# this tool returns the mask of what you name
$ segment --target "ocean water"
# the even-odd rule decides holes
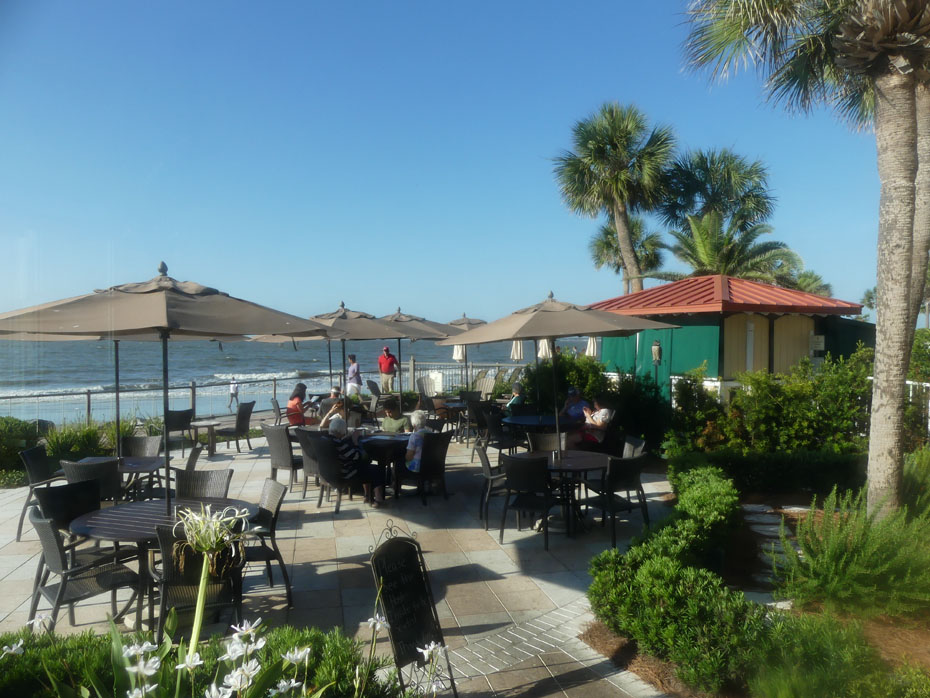
[[[330,361],[325,340],[289,343],[169,341],[168,356],[171,408],[190,407],[192,382],[196,382],[197,415],[227,414],[228,383],[234,376],[240,384],[240,400],[257,399],[256,409],[270,409],[270,396],[285,399],[297,381],[306,383],[312,393],[328,391]],[[87,416],[87,395],[65,396],[60,394],[78,391],[89,391],[93,419],[112,419],[114,412],[114,344],[110,341],[41,342],[1,340],[0,345],[0,414],[29,419],[41,418],[56,422],[76,421]],[[160,342],[121,341],[119,347],[121,415],[151,416],[161,413],[162,354]],[[533,342],[523,342],[524,362],[510,361],[511,342],[468,347],[468,363],[516,366],[533,360]],[[401,356],[405,372],[411,355],[419,363],[452,363],[452,346],[437,346],[434,342],[401,340]],[[346,353],[356,353],[364,378],[377,378],[377,358],[386,344],[397,355],[397,341],[346,341]],[[331,342],[334,382],[341,383],[342,355],[341,342]],[[585,339],[570,339],[557,342],[566,349],[584,351]]]

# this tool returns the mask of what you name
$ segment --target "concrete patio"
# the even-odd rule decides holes
[[[262,617],[268,623],[341,629],[366,641],[370,632],[365,622],[373,613],[376,590],[367,558],[389,522],[414,534],[422,546],[459,691],[463,695],[577,696],[583,690],[587,698],[661,695],[628,672],[619,671],[577,638],[583,625],[592,619],[585,595],[589,580],[587,567],[591,557],[610,546],[609,530],[596,519],[592,528],[569,539],[560,531],[550,531],[550,549],[544,552],[542,535],[530,529],[516,530],[515,516],[509,516],[502,545],[498,543],[501,497],[491,498],[489,532],[478,518],[478,497],[483,480],[477,459],[471,464],[465,445],[452,443],[447,461],[448,501],[433,495],[424,507],[419,497],[405,496],[378,509],[344,497],[339,515],[334,514],[335,498],[317,509],[317,489],[311,484],[305,499],[297,492],[288,492],[278,524],[278,542],[289,565],[295,607],[288,609],[277,568],[274,587],[268,588],[263,566],[251,564],[245,575],[245,618]],[[0,631],[16,630],[25,624],[39,551],[38,541],[27,521],[22,542],[15,542],[15,530],[26,488],[0,492]],[[257,503],[264,479],[269,475],[268,451],[263,439],[252,439],[253,450],[240,453],[221,444],[214,458],[201,457],[198,469],[233,468],[230,496]],[[105,630],[108,605],[103,597],[76,606],[77,626],[69,626],[66,611],[59,615],[58,632]],[[656,500],[670,489],[662,476],[643,474],[652,519],[660,518],[667,509]],[[641,517],[637,511],[618,524],[618,546],[641,531]],[[390,653],[386,633],[382,633],[377,651]]]

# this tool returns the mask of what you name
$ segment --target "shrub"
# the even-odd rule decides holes
[[[723,423],[726,418],[726,413],[717,396],[706,389],[703,382],[706,374],[706,363],[699,368],[686,373],[684,377],[675,383],[674,392],[675,407],[671,416],[671,431],[666,435],[665,448],[669,456],[679,455],[693,450],[708,451],[718,448],[724,443]]]
[[[102,434],[103,443],[110,449],[115,451],[117,442],[116,423],[114,420],[103,424],[100,430]],[[129,437],[134,435],[135,431],[135,418],[121,419],[119,425],[119,438]]]
[[[930,448],[925,447],[908,455],[904,465],[902,479],[901,502],[906,506],[911,517],[927,515],[930,511]]]
[[[18,452],[36,445],[38,437],[35,425],[13,417],[0,417],[0,470],[22,470],[23,466]]]
[[[897,668],[889,674],[883,673],[871,673],[850,685],[849,698],[930,698],[930,673],[915,667],[905,666]]]
[[[97,426],[92,423],[75,423],[73,424],[63,424],[52,430],[46,436],[46,448],[50,457],[56,460],[76,460],[84,457],[107,455],[108,449]]]
[[[855,615],[899,615],[918,609],[925,609],[930,603],[930,549],[925,542],[930,539],[930,517],[917,517],[909,521],[906,510],[897,509],[887,512],[881,517],[867,511],[865,490],[838,495],[835,489],[823,502],[823,515],[818,515],[815,499],[808,514],[797,526],[797,541],[802,554],[798,554],[790,544],[783,530],[781,538],[784,553],[779,573],[779,592],[801,604],[821,603],[828,609]]]
[[[26,472],[23,470],[0,470],[0,489],[10,489],[25,486],[28,482],[28,478]]]

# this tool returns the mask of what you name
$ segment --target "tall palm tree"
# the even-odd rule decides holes
[[[724,75],[746,63],[753,63],[765,72],[770,95],[794,108],[805,109],[816,103],[828,103],[847,113],[874,99],[874,123],[881,190],[878,243],[878,316],[869,447],[868,498],[870,508],[895,506],[899,503],[903,455],[905,381],[916,320],[923,294],[930,244],[930,87],[925,74],[930,61],[930,5],[923,0],[696,0],[689,11],[692,25],[686,49],[695,65],[712,65],[715,75]]]
[[[823,278],[812,270],[806,269],[802,271],[792,280],[791,287],[801,291],[827,297],[831,297],[833,292],[831,284],[824,281]]]
[[[566,151],[556,159],[555,171],[564,201],[574,212],[594,217],[606,212],[615,229],[623,267],[634,291],[642,290],[642,271],[633,243],[630,228],[630,217],[634,212],[653,210],[660,199],[664,171],[676,145],[671,129],[664,127],[648,128],[647,118],[634,106],[622,106],[616,103],[606,103],[592,116],[576,123],[573,130],[574,151]]]
[[[800,258],[782,242],[776,241],[757,242],[760,236],[771,233],[771,227],[763,224],[741,225],[737,219],[731,219],[725,229],[722,214],[712,211],[700,218],[689,215],[686,219],[689,227],[688,231],[670,231],[674,244],[665,246],[682,262],[692,269],[692,273],[662,272],[651,274],[656,278],[676,280],[689,276],[724,275],[773,283],[778,283],[784,276],[789,275],[801,266]]]
[[[760,161],[750,161],[728,149],[690,151],[677,159],[667,172],[666,195],[660,209],[664,221],[670,226],[678,230],[687,230],[687,215],[695,215],[700,217],[715,210],[726,218],[734,218],[741,227],[763,222],[771,216],[774,208],[774,199],[768,188],[768,171]]]
[[[632,279],[626,274],[619,248],[616,232],[612,223],[608,222],[600,226],[599,231],[589,240],[589,250],[596,270],[606,266],[622,277],[622,293],[627,294],[631,292]],[[664,264],[661,236],[655,232],[646,232],[644,219],[639,216],[631,216],[629,221],[632,241],[643,275],[649,277]]]

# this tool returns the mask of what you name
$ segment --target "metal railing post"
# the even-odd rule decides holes
[[[191,380],[191,384],[190,388],[191,392],[191,400],[190,402],[195,418],[197,413],[196,408],[196,384],[195,380]]]
[[[277,399],[277,381],[276,377],[273,377],[272,380],[273,393],[273,397],[276,401]]]
[[[91,394],[92,392],[88,389],[86,392],[86,420],[89,425],[92,420]]]
[[[416,362],[415,357],[411,356],[409,359],[409,372],[408,370],[409,389],[412,391],[416,391]]]

